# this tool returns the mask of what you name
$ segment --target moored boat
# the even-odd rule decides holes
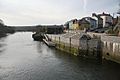
[[[32,38],[36,41],[43,41],[44,35],[43,33],[34,33],[32,36]]]

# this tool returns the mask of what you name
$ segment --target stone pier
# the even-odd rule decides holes
[[[64,51],[68,53],[72,54],[76,56],[80,56],[88,58],[100,59],[102,54],[101,47],[101,41],[99,39],[95,39],[88,35],[89,34],[83,33],[65,33],[67,34],[55,35],[48,35],[52,40],[52,41],[56,43],[56,48],[62,51]]]

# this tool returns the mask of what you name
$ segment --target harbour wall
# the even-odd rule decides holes
[[[91,40],[84,39],[80,39],[79,35],[80,36],[79,32],[78,34],[74,34],[70,33],[70,34],[55,35],[48,35],[52,40],[52,41],[56,43],[56,48],[58,49],[74,55],[76,56],[80,56],[88,58],[101,59],[102,55],[101,48],[101,41],[98,39],[89,39]]]
[[[115,62],[120,63],[120,37],[116,36],[110,36],[103,34],[92,33],[88,33],[89,35],[94,36],[100,39],[101,39],[102,43],[102,58],[105,59],[110,60]]]

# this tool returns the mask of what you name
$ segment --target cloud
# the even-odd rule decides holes
[[[65,21],[76,18],[80,19],[81,18],[84,16],[92,15],[90,14],[93,12],[100,12],[100,13],[104,11],[108,12],[112,12],[116,10],[116,3],[118,8],[118,0],[11,0],[0,0],[0,17],[6,24],[7,25],[23,25],[40,24],[63,24]]]
[[[85,13],[87,9],[87,0],[83,0],[84,4],[84,6],[83,6]]]

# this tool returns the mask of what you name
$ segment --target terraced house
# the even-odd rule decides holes
[[[84,18],[78,21],[79,23],[79,29],[82,30],[86,29],[90,29],[90,23],[86,20]]]
[[[84,19],[90,23],[90,28],[96,28],[97,24],[97,20],[94,19],[90,17],[85,17],[81,19]]]
[[[96,20],[90,17],[86,17],[79,20],[75,19],[69,21],[64,24],[64,26],[66,29],[73,30],[81,30],[93,28],[96,28],[97,23],[96,25]]]
[[[96,21],[97,26],[95,27],[99,28],[103,28],[103,20],[100,16],[95,13],[92,14],[92,18],[94,18],[97,22]]]
[[[65,27],[71,30],[75,30],[79,29],[78,20],[77,19],[73,19],[65,23]]]

